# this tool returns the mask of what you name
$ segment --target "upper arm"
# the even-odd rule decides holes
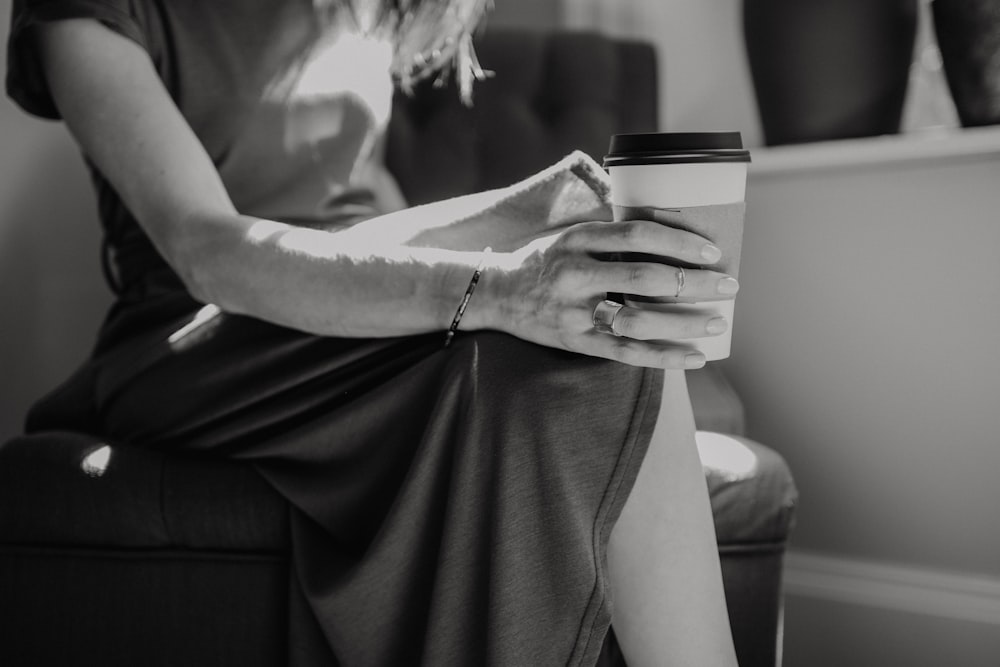
[[[91,19],[73,19],[38,25],[36,37],[44,72],[54,103],[86,155],[105,176],[150,237],[162,255],[189,284],[197,270],[189,264],[198,231],[187,222],[235,211],[212,161],[164,87],[147,52],[137,44]]]

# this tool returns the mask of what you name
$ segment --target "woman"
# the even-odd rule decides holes
[[[466,95],[477,68],[468,36],[484,12],[483,0],[341,1],[279,0],[22,0],[14,5],[7,90],[28,112],[65,119],[94,173],[106,239],[109,277],[118,294],[91,358],[72,379],[32,409],[28,429],[75,429],[134,445],[246,459],[294,505],[293,556],[301,590],[333,656],[293,654],[293,664],[323,658],[346,665],[513,665],[594,664],[611,622],[630,665],[734,665],[714,535],[683,373],[705,359],[676,341],[720,331],[720,323],[624,307],[602,322],[606,292],[700,297],[736,291],[734,279],[711,270],[689,270],[681,284],[670,260],[711,265],[720,252],[705,239],[647,221],[564,220],[555,231],[530,218],[521,244],[477,231],[478,246],[469,250],[469,212],[482,198],[407,209],[380,159],[394,76],[403,87],[455,67]],[[663,264],[606,261],[629,250],[662,255]]]

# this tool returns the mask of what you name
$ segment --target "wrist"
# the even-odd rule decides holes
[[[510,292],[507,287],[513,266],[513,256],[509,253],[491,253],[484,258],[477,287],[471,298],[459,327],[462,331],[485,330],[505,330],[504,324],[507,320],[504,314],[508,308],[507,304]]]

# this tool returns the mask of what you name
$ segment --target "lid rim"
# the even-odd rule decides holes
[[[644,152],[710,151],[725,150],[744,150],[741,133],[737,131],[724,131],[720,132],[665,132],[619,133],[611,136],[608,154]]]
[[[723,156],[734,155],[749,155],[749,151],[745,149],[706,149],[704,150],[687,150],[665,151],[661,150],[641,151],[626,151],[610,152],[605,156],[609,158],[626,157],[643,157],[666,156],[691,155],[719,155]]]
[[[676,153],[670,154],[662,153],[640,155],[636,154],[616,155],[608,155],[603,158],[603,167],[637,165],[671,164],[720,163],[744,164],[752,162],[749,151],[731,151],[726,153],[715,152],[687,153]]]

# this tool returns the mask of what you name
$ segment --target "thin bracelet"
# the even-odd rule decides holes
[[[449,329],[446,334],[444,347],[448,347],[451,343],[466,309],[470,299],[479,281],[482,270],[487,257],[492,251],[491,247],[486,247],[483,251],[482,255],[460,304],[453,319]]]

